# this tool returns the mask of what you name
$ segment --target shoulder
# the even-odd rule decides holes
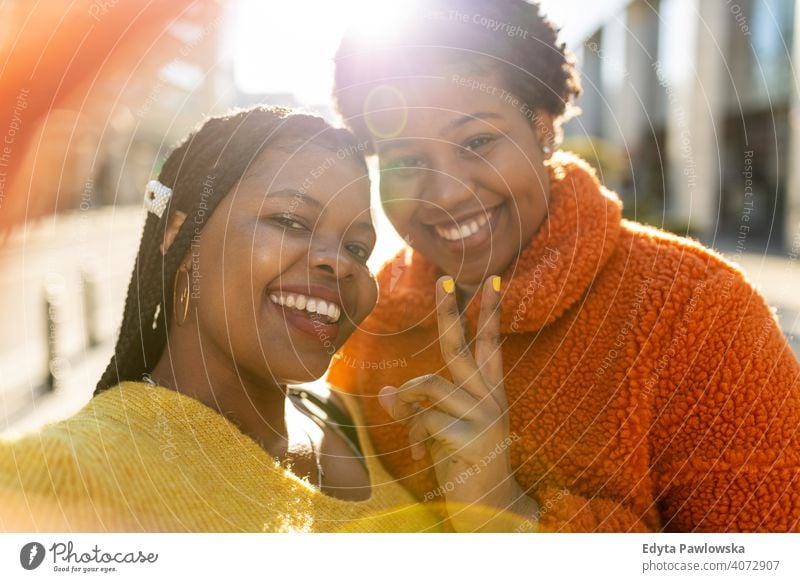
[[[752,285],[740,267],[717,252],[690,238],[679,236],[653,227],[630,221],[622,220],[622,232],[613,261],[630,273],[635,272],[652,280],[656,288],[668,288],[679,294],[695,288],[699,285],[706,286],[720,293],[727,292],[717,298],[722,299],[733,289],[752,289]]]
[[[650,309],[656,321],[656,332],[654,336],[662,339],[659,356],[662,365],[671,360],[683,366],[690,366],[694,378],[712,376],[716,373],[741,377],[747,373],[752,384],[754,375],[772,376],[777,390],[791,384],[798,371],[798,365],[780,328],[776,313],[738,265],[696,241],[635,223],[626,221],[620,249],[615,259],[622,270],[639,273],[650,281]],[[672,384],[666,383],[670,397]]]

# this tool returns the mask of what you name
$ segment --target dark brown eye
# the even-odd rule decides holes
[[[410,170],[425,167],[424,161],[419,158],[412,156],[406,156],[388,162],[381,167],[381,171],[406,170]]]
[[[490,143],[495,140],[494,136],[483,135],[472,138],[463,145],[464,149],[473,152]]]
[[[360,244],[350,244],[345,248],[352,254],[362,262],[366,262],[371,254],[371,250],[364,246]]]
[[[280,215],[272,217],[275,222],[288,229],[295,230],[308,230],[305,224],[300,220],[296,217],[292,215]]]

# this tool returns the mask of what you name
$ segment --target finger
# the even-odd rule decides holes
[[[440,376],[431,374],[412,379],[404,384],[395,391],[391,414],[396,419],[407,418],[417,413],[422,409],[434,408],[454,417],[472,419],[475,415],[477,401],[467,393]]]
[[[435,444],[442,450],[452,454],[468,443],[465,441],[468,434],[468,428],[463,420],[452,416],[435,409],[429,409],[420,412],[413,420],[409,428],[409,441],[411,445],[412,458],[419,459],[423,457],[426,449],[425,442],[431,443],[432,448]],[[420,452],[422,456],[414,456]]]
[[[382,408],[391,416],[395,401],[396,401],[396,395],[397,389],[393,386],[386,386],[380,390],[378,394],[378,401]]]
[[[507,405],[507,400],[503,386],[502,338],[500,332],[500,287],[501,281],[500,277],[491,277],[484,283],[481,301],[481,308],[478,325],[476,344],[476,362],[484,380],[488,385],[495,400],[505,409]]]
[[[412,459],[417,460],[423,459],[427,450],[426,448],[425,442],[429,435],[421,418],[420,414],[410,421],[408,434]]]
[[[437,300],[437,316],[440,347],[443,358],[453,378],[455,384],[461,387],[479,400],[489,395],[486,387],[483,383],[476,363],[466,343],[460,315],[456,299],[455,284],[451,277],[446,276],[439,279],[436,286]]]
[[[415,421],[415,417],[411,417],[401,421],[408,426],[409,434],[409,440],[411,444],[411,455],[414,460],[418,460],[424,458],[426,451],[424,441],[427,435],[421,425]],[[390,386],[385,386],[378,394],[378,399],[380,404],[389,415],[393,417],[394,406],[397,399],[397,388]]]

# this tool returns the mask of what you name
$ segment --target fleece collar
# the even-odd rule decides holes
[[[551,323],[582,297],[613,252],[621,227],[621,202],[617,196],[600,185],[594,171],[586,162],[569,153],[557,152],[546,164],[550,179],[551,193],[547,218],[529,244],[503,274],[501,331],[505,334],[533,332]],[[436,325],[434,284],[442,272],[418,253],[406,248],[384,267],[379,275],[380,295],[375,310],[364,325],[367,331],[383,333],[398,333],[415,326],[432,327]],[[474,333],[479,312],[480,298],[479,293],[467,304],[466,313],[470,329]]]

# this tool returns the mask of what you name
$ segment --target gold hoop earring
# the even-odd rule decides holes
[[[173,301],[174,311],[176,315],[176,322],[178,326],[184,325],[188,317],[188,313],[190,300],[190,279],[188,270],[181,268],[176,274],[173,291]],[[177,294],[178,282],[178,276],[182,271],[186,277],[186,285],[182,291],[179,299],[179,303],[182,307],[182,318],[177,315],[181,313],[178,307],[175,307],[175,298],[179,295]]]

